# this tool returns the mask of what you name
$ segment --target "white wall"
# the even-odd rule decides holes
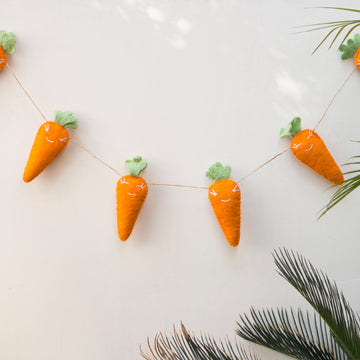
[[[116,230],[115,189],[118,177],[73,144],[38,178],[30,184],[23,183],[22,174],[35,133],[42,120],[6,69],[0,75],[1,166],[0,191],[0,355],[3,360],[84,359],[139,359],[138,346],[161,330],[168,331],[181,320],[194,332],[206,331],[217,337],[228,335],[233,338],[238,315],[253,306],[306,306],[300,296],[276,274],[271,254],[273,249],[282,246],[299,251],[337,280],[356,309],[360,308],[359,285],[359,194],[355,193],[320,221],[314,219],[332,193],[327,182],[309,170],[288,153],[241,183],[243,199],[241,241],[238,248],[232,249],[225,240],[209,204],[206,190],[159,187],[151,187],[131,238],[125,243],[119,241]],[[79,120],[79,129],[70,133],[74,138],[120,171],[126,173],[124,160],[140,153],[150,164],[143,175],[148,181],[206,186],[211,184],[203,174],[215,160],[232,165],[232,178],[239,179],[289,144],[289,139],[278,140],[279,129],[297,115],[302,116],[304,128],[314,126],[333,95],[351,70],[352,61],[342,62],[337,51],[323,49],[313,57],[310,53],[322,37],[322,33],[291,35],[294,26],[355,16],[322,9],[303,9],[312,6],[323,5],[323,1],[250,0],[79,0],[48,1],[3,0],[1,6],[1,28],[15,32],[17,39],[17,53],[11,57],[10,64],[48,118],[52,120],[55,109],[71,109]],[[318,131],[340,165],[359,152],[359,145],[349,139],[359,139],[358,99],[360,77],[357,71],[335,102]],[[279,359],[273,352],[256,349],[263,359]],[[359,7],[356,0],[336,1],[336,6]]]

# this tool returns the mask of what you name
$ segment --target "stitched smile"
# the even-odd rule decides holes
[[[231,199],[223,200],[222,198],[221,201],[226,203],[227,202],[231,201]]]
[[[127,192],[128,195],[135,196],[136,194],[131,193]]]
[[[46,140],[51,143],[54,143],[54,141],[50,140],[46,135]]]

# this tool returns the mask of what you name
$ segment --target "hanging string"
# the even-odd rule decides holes
[[[266,161],[262,164],[249,173],[238,181],[235,183],[239,184],[240,183],[253,174],[258,171],[265,166],[270,163],[277,158],[285,153],[290,150],[290,147],[289,147],[274,155],[273,157]]]
[[[188,185],[176,184],[158,183],[152,183],[147,182],[148,185],[157,186],[161,186],[176,187],[189,188],[200,189],[204,189],[208,190],[208,187],[202,186],[196,186]]]
[[[14,78],[25,94],[40,114],[46,123],[48,121],[35,102],[26,90],[10,66],[8,62],[7,61],[6,65],[9,70]]]
[[[315,131],[325,117],[328,111],[336,98],[341,92],[351,77],[355,70],[356,70],[357,66],[354,66],[350,73],[345,80],[341,86],[337,91],[330,101],[323,114],[320,119],[315,126],[313,130]]]
[[[235,183],[239,184],[249,177],[276,159],[290,150],[290,146],[275,155],[266,161]],[[29,100],[40,114],[46,123],[48,121],[45,116],[30,95],[26,90],[12,69],[8,63],[6,65],[14,78]],[[348,81],[355,70],[356,65],[352,70],[341,86],[337,91],[329,103],[320,119],[316,125],[315,124],[314,130],[317,128],[325,117],[333,102],[343,89],[345,85]],[[70,139],[72,143],[78,146],[96,160],[108,168],[121,177],[122,175],[115,169],[78,142],[76,140]],[[158,186],[179,187],[183,188],[202,189],[208,189],[208,187],[202,186],[188,185],[178,184],[156,183],[151,183],[151,182],[147,185]]]
[[[73,143],[78,146],[84,151],[86,152],[96,160],[111,170],[117,174],[118,174],[121,178],[122,176],[118,171],[108,164],[101,159],[89,150],[75,140],[71,138],[69,140]]]

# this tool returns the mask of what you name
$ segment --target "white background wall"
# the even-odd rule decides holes
[[[118,177],[73,144],[38,178],[30,184],[22,183],[22,174],[34,136],[42,120],[6,69],[0,73],[1,168],[0,185],[0,357],[5,360],[82,359],[139,359],[138,346],[161,330],[169,331],[182,320],[194,332],[206,331],[217,337],[228,335],[233,339],[238,315],[253,306],[306,306],[300,296],[276,274],[271,252],[281,246],[301,252],[336,280],[356,309],[360,308],[359,285],[359,194],[355,193],[320,221],[314,219],[333,191],[327,182],[301,164],[289,152],[242,183],[242,225],[240,246],[234,250],[227,244],[209,204],[206,190],[151,187],[131,238],[125,244],[117,238],[115,208],[115,189]],[[79,129],[70,133],[72,137],[125,174],[124,160],[141,154],[150,163],[143,175],[148,181],[207,186],[211,183],[203,174],[215,160],[232,165],[232,178],[239,179],[289,144],[287,139],[278,140],[279,129],[297,115],[302,116],[304,128],[314,126],[333,95],[351,70],[353,62],[341,62],[339,52],[323,49],[313,57],[311,52],[322,37],[322,32],[293,35],[294,26],[356,16],[322,9],[303,9],[325,4],[321,1],[255,0],[79,0],[48,1],[3,0],[1,4],[1,27],[17,35],[17,53],[11,56],[10,64],[48,118],[53,119],[55,109],[72,110],[79,120]],[[359,152],[359,145],[349,140],[359,138],[358,99],[360,75],[356,72],[336,101],[318,131],[340,165]],[[335,6],[359,7],[358,0],[327,2]],[[263,359],[280,359],[275,353],[254,347]]]

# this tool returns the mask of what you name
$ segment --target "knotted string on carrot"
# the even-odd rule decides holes
[[[229,244],[235,248],[239,243],[240,237],[241,205],[241,193],[239,187],[235,181],[228,179],[232,168],[229,166],[224,167],[221,163],[217,162],[209,168],[205,175],[211,180],[214,181],[209,188],[208,196],[217,219]]]
[[[121,241],[126,241],[130,235],[134,226],[139,213],[148,193],[148,187],[146,181],[138,175],[147,167],[147,164],[139,155],[132,160],[127,160],[126,165],[129,171],[129,175],[124,176],[119,179],[116,190],[117,200],[117,216],[118,234]]]
[[[293,137],[290,147],[292,152],[297,159],[325,178],[336,185],[344,180],[342,173],[332,156],[326,147],[323,141],[315,131],[309,129],[301,130],[301,120],[299,117],[295,117],[290,123],[288,127],[280,129],[280,138],[288,136]]]
[[[52,163],[65,148],[69,141],[69,135],[67,128],[77,129],[77,121],[70,111],[60,112],[62,111],[55,111],[55,122],[49,121],[42,124],[39,129],[35,138],[24,173],[23,178],[24,182],[30,182],[35,178],[48,166]]]

